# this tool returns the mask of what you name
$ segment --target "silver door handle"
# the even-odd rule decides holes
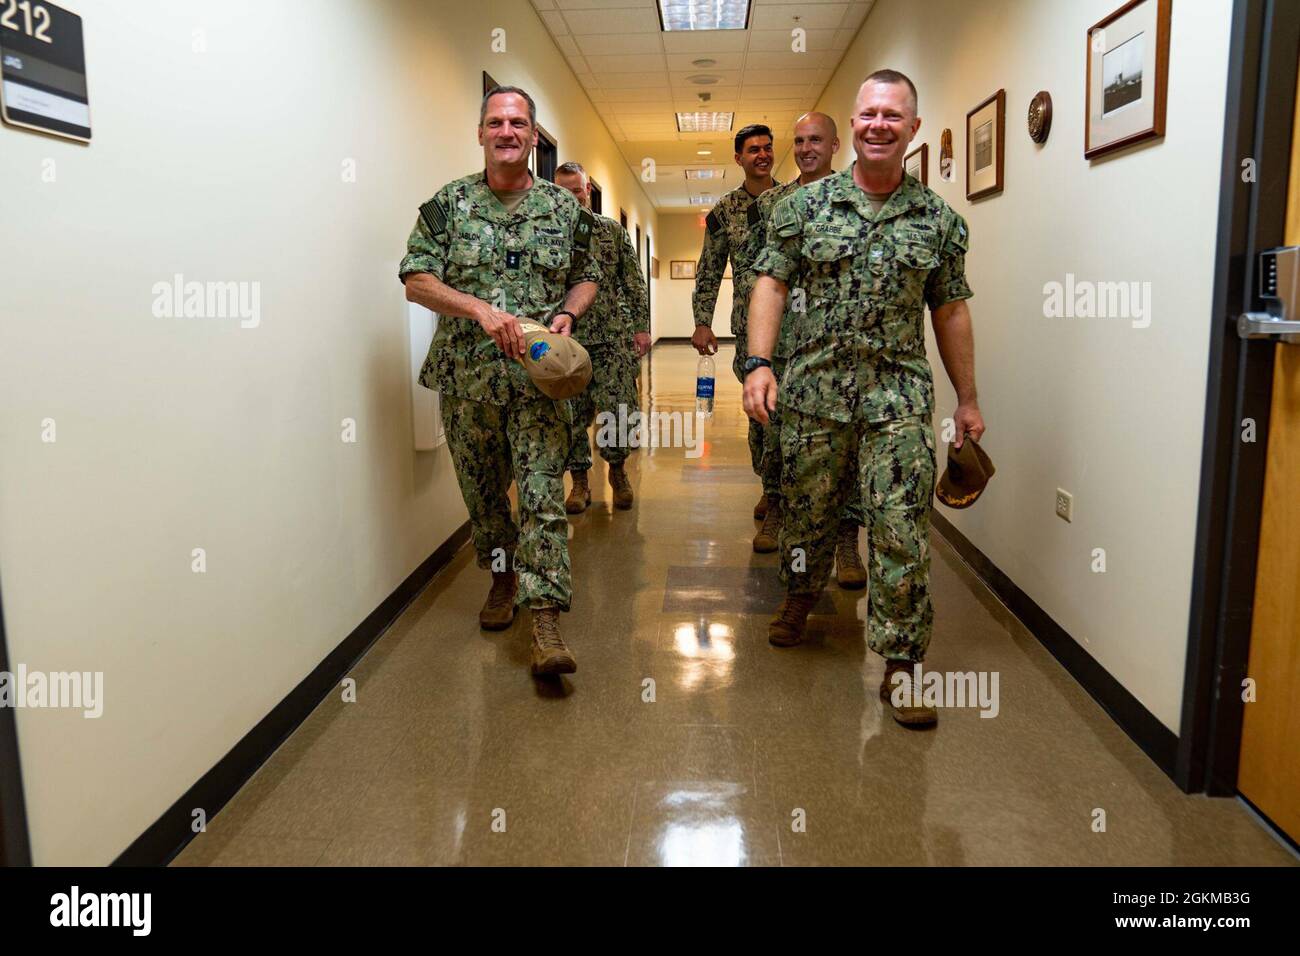
[[[1264,312],[1249,312],[1238,316],[1237,325],[1239,337],[1243,339],[1270,339],[1289,344],[1300,344],[1300,321],[1283,319]]]

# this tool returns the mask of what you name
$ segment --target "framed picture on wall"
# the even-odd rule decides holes
[[[908,153],[904,159],[904,169],[907,174],[923,184],[928,184],[928,144],[924,143],[919,147]]]
[[[1087,40],[1086,109],[1084,151],[1085,158],[1092,159],[1148,139],[1164,136],[1168,79],[1171,0],[1131,0],[1122,7],[1088,29]]]
[[[691,260],[672,260],[670,263],[670,275],[672,279],[695,279],[696,262]]]
[[[999,194],[1004,189],[1005,93],[1005,89],[1000,89],[969,112],[967,116],[966,143],[966,175],[967,199],[972,201]]]

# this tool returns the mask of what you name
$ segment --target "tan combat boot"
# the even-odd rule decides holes
[[[885,673],[880,689],[880,697],[888,706],[895,720],[900,724],[911,727],[922,727],[935,725],[937,721],[937,711],[935,707],[924,705],[921,701],[920,687],[914,688],[913,683],[915,666],[912,662],[889,660],[887,664]],[[897,688],[899,703],[895,704],[894,697],[896,688],[894,677],[896,673],[904,674],[901,685]]]
[[[558,625],[559,609],[554,607],[547,608],[533,608],[532,613],[532,658],[531,671],[534,676],[544,676],[574,673],[576,669],[576,659],[560,637]]]
[[[634,500],[632,487],[625,471],[623,463],[609,465],[608,479],[613,491],[613,502],[616,508],[622,510],[627,510],[631,508]]]
[[[765,491],[760,496],[758,503],[754,506],[753,513],[754,519],[760,521],[764,519],[768,511],[769,505],[769,499]]]
[[[841,523],[835,552],[836,579],[839,586],[844,589],[857,590],[865,588],[868,578],[867,573],[857,547],[858,527],[855,522],[847,521]]]
[[[774,496],[769,499],[769,506],[762,525],[753,540],[753,551],[757,553],[771,553],[776,551],[779,546],[778,538],[782,522],[782,506],[779,498]]]
[[[769,624],[769,643],[775,646],[784,647],[795,646],[802,642],[808,616],[819,595],[813,594],[787,594],[775,617]]]
[[[579,514],[585,511],[591,502],[591,494],[588,482],[588,474],[586,470],[578,471],[571,471],[573,484],[565,503],[565,509],[568,514]]]
[[[502,630],[510,627],[514,617],[514,604],[518,586],[517,574],[511,570],[510,572],[492,572],[493,582],[487,599],[479,614],[480,627],[487,630]]]

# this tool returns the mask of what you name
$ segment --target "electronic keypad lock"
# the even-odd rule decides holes
[[[1271,339],[1291,344],[1300,344],[1300,246],[1288,246],[1267,250],[1259,254],[1259,295],[1266,303],[1267,312],[1251,312],[1240,315],[1238,319],[1238,334],[1243,339]]]

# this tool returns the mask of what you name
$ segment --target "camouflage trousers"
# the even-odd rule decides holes
[[[763,442],[760,474],[765,493],[771,496],[780,495],[783,458],[781,447],[781,408],[769,413],[769,425],[762,428]],[[865,527],[866,523],[863,510],[860,489],[855,485],[851,490],[843,511],[842,521],[851,521],[859,527]],[[784,374],[786,359],[773,357],[773,373],[779,383]],[[856,450],[854,448],[848,466],[850,473],[856,472],[857,465]]]
[[[588,347],[592,365],[592,380],[583,393],[569,400],[572,422],[565,469],[569,471],[585,471],[593,465],[588,432],[598,413],[608,412],[618,421],[620,404],[625,406],[624,418],[639,408],[636,380],[639,362],[634,352],[626,343],[595,344]],[[610,465],[624,463],[630,452],[629,448],[616,444],[607,446],[600,444],[599,455]]]
[[[779,494],[779,482],[772,482],[769,488],[769,478],[763,472],[764,443],[764,427],[752,419],[748,419],[747,441],[751,457],[751,463],[754,473],[762,480],[765,493],[771,496]],[[733,371],[743,388],[745,377],[743,366],[748,357],[747,344],[747,334],[737,333],[735,337],[735,356],[733,360]]]
[[[568,415],[562,404],[541,397],[502,406],[442,395],[443,421],[457,479],[471,521],[473,542],[479,568],[502,570],[512,567],[520,576],[516,604],[532,607],[556,607],[568,611],[571,600],[571,573],[562,474],[563,460],[568,439]],[[508,493],[513,478],[518,489],[519,526],[513,521]]]
[[[933,431],[928,419],[910,418],[874,423],[845,423],[808,415],[786,406],[782,411],[781,442],[783,456],[782,491],[788,503],[780,535],[781,577],[790,593],[820,593],[827,583],[833,561],[836,527],[846,502],[856,490],[861,494],[867,533],[869,589],[868,646],[886,659],[922,661],[932,634],[933,612],[929,590],[929,526],[936,467]]]

